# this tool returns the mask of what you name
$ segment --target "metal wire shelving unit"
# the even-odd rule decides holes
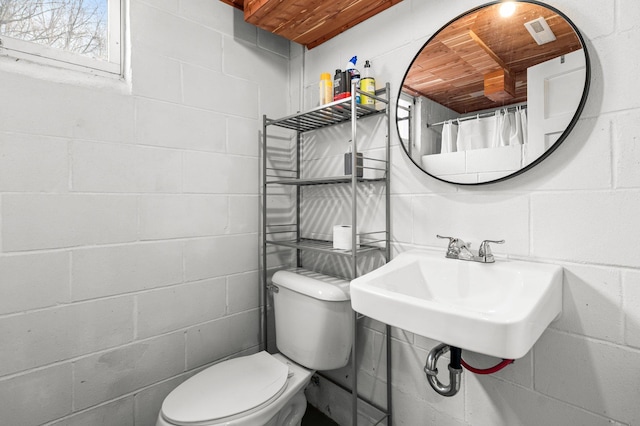
[[[268,246],[286,247],[296,250],[296,266],[302,267],[302,252],[307,251],[343,257],[350,261],[351,279],[358,276],[357,260],[374,252],[381,252],[386,262],[390,260],[390,91],[388,82],[384,88],[377,90],[375,96],[367,95],[375,99],[381,109],[358,104],[355,95],[362,92],[354,84],[351,91],[352,96],[303,112],[276,119],[263,116],[262,165],[262,298],[265,304],[263,311],[261,328],[265,350],[268,343],[268,310],[266,304],[268,297],[268,269],[267,260]],[[382,177],[369,178],[357,177],[358,173],[342,176],[303,178],[301,173],[302,163],[302,149],[305,133],[316,131],[350,121],[352,150],[358,153],[358,124],[361,120],[382,115],[386,127],[384,159],[364,158],[372,167],[357,164],[358,159],[353,154],[351,171],[360,168],[377,170]],[[301,213],[300,201],[302,188],[310,185],[341,185],[349,187],[351,198],[352,250],[334,249],[331,241],[303,237],[300,223]],[[389,426],[392,418],[391,403],[391,329],[386,325],[386,394],[386,409],[358,395],[357,364],[358,321],[362,316],[354,312],[354,340],[351,358],[351,388],[347,389],[327,376],[322,376],[352,394],[352,426],[358,426],[358,402],[362,401],[385,414],[376,424],[386,421]],[[357,196],[358,190],[367,185],[382,185],[384,189],[385,205],[385,229],[358,234]],[[267,160],[269,156],[268,133],[271,126],[296,131],[295,164],[293,170],[270,167]],[[269,223],[268,204],[269,188],[282,185],[295,187],[295,223]]]

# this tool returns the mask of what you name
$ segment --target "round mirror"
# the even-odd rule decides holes
[[[490,3],[471,10],[451,21],[432,36],[417,54],[406,72],[399,95],[396,117],[399,136],[404,150],[415,165],[434,178],[451,183],[470,185],[501,181],[521,173],[537,164],[559,146],[574,126],[586,101],[590,77],[589,57],[583,40],[575,25],[561,12],[540,2],[523,0]]]

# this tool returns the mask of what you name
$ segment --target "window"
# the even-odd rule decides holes
[[[72,68],[106,72],[110,74],[121,75],[121,0],[0,0],[0,55],[5,55]]]

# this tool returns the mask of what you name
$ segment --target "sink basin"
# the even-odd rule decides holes
[[[449,345],[484,354],[507,359],[517,359],[525,355],[552,321],[560,315],[562,303],[562,266],[514,260],[497,259],[495,263],[486,264],[445,258],[443,253],[436,253],[424,250],[412,250],[403,253],[382,267],[352,281],[350,290],[353,309],[362,314],[382,322]]]

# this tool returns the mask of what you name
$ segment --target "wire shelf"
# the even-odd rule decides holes
[[[352,183],[352,176],[335,176],[333,177],[305,178],[283,178],[276,180],[267,181],[266,184],[295,185],[302,186],[313,185],[336,184]],[[384,182],[386,178],[362,178],[358,177],[357,182]]]
[[[298,249],[302,249],[325,253],[330,253],[345,256],[353,256],[353,250],[334,249],[332,241],[319,240],[313,239],[302,238],[300,239],[272,241],[266,241],[268,244]],[[379,247],[366,244],[358,244],[356,250],[356,254],[362,254],[381,250],[385,250],[385,247]]]
[[[272,125],[293,130],[300,132],[306,132],[350,121],[352,116],[352,107],[351,103],[352,97],[348,97],[310,110],[302,113],[299,113],[278,119],[266,119],[266,125]],[[385,110],[378,110],[369,106],[356,104],[355,113],[356,117],[358,118],[385,113]]]

